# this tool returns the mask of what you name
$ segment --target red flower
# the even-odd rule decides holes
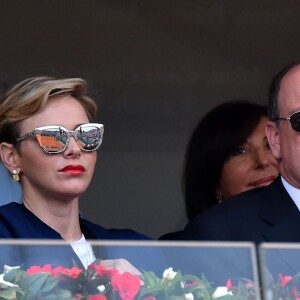
[[[90,296],[89,296],[88,300],[107,300],[107,298],[105,296],[101,295],[92,295]]]
[[[185,283],[184,287],[190,287],[195,286],[198,284],[196,283],[198,282],[194,281],[190,283]]]
[[[137,294],[139,290],[141,284],[139,276],[130,274],[131,273],[125,272],[121,274],[118,273],[113,276],[111,282],[112,287],[114,291],[118,291],[121,298],[121,299],[126,300],[133,300],[134,298]]]
[[[284,276],[280,273],[278,276],[280,280],[280,283],[282,287],[286,287],[284,286],[293,278],[290,276]]]
[[[81,269],[74,267],[73,267],[70,269],[59,266],[52,270],[52,276],[55,277],[59,275],[59,274],[63,274],[76,279],[82,271]]]
[[[293,296],[295,299],[299,299],[298,294],[298,293],[296,286],[293,290]]]
[[[89,269],[93,269],[96,270],[97,274],[100,276],[105,276],[112,277],[116,275],[114,274],[119,274],[119,272],[115,269],[108,269],[105,267],[101,265],[93,265],[93,264],[88,266]]]
[[[232,289],[233,287],[233,285],[231,279],[228,279],[227,284],[226,282],[226,286],[228,289]]]
[[[246,288],[254,288],[255,286],[253,283],[249,282],[245,284]]]
[[[52,271],[52,266],[49,264],[47,264],[42,267],[38,266],[32,266],[26,271],[27,275],[33,275],[39,273],[48,272],[46,273],[51,273]]]

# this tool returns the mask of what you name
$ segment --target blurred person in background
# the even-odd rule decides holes
[[[224,201],[230,197],[257,187],[269,185],[278,175],[278,169],[277,162],[271,151],[265,132],[265,128],[268,120],[267,113],[267,108],[261,105],[244,100],[233,100],[219,105],[207,113],[201,120],[193,132],[186,151],[184,170],[182,183],[188,220],[191,220],[207,209]],[[160,239],[180,239],[181,231],[163,235]]]

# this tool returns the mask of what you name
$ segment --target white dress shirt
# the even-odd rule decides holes
[[[283,185],[290,196],[299,210],[300,212],[300,189],[298,189],[290,184],[281,176],[281,178]]]

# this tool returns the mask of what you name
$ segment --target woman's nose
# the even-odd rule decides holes
[[[69,142],[67,146],[65,151],[63,152],[65,156],[71,157],[75,156],[76,157],[81,155],[81,150],[74,137],[72,135],[69,140]]]
[[[269,164],[269,154],[263,149],[257,149],[254,154],[255,168],[266,168]]]

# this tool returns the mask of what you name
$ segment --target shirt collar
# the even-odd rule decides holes
[[[281,180],[283,185],[290,196],[294,202],[297,207],[300,212],[300,190],[293,186],[289,183],[281,176]]]

